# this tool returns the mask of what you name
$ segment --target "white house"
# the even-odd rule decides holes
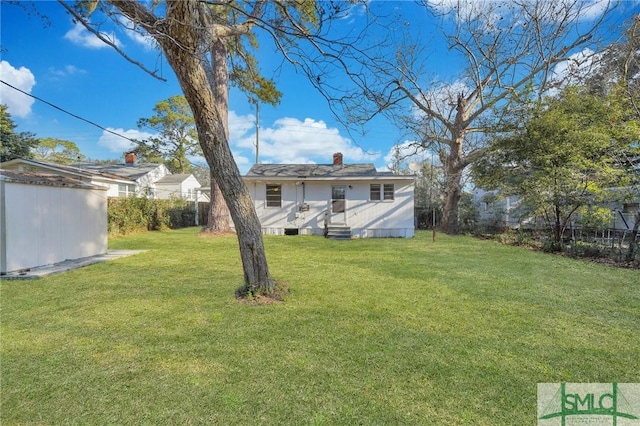
[[[378,172],[372,164],[342,164],[342,153],[335,153],[333,164],[255,164],[244,177],[253,199],[255,208],[262,225],[263,232],[269,234],[309,234],[360,238],[377,237],[414,237],[414,177],[393,175],[389,172]]]
[[[94,185],[60,175],[44,174],[13,170],[0,170],[0,273],[4,274],[52,264],[71,259],[77,259],[107,253],[107,189],[103,186]]]
[[[165,176],[171,173],[165,165],[152,163],[136,163],[136,155],[130,153],[125,156],[125,164],[100,164],[88,163],[74,164],[73,167],[83,170],[94,173],[106,174],[125,178],[131,182],[127,185],[119,185],[117,195],[113,195],[113,191],[110,191],[110,196],[126,196],[135,195],[141,197],[158,198],[156,191],[156,183]]]
[[[479,221],[484,224],[490,224],[495,226],[516,229],[523,227],[536,227],[536,221],[523,206],[521,198],[516,195],[505,197],[500,196],[497,190],[487,191],[477,188],[474,192],[474,200],[479,210]],[[633,229],[637,212],[640,207],[640,193],[632,188],[615,188],[614,191],[626,194],[627,201],[613,201],[599,205],[611,210],[613,216],[608,228],[624,231]],[[580,214],[574,214],[575,226],[580,227]]]
[[[53,174],[78,180],[82,182],[107,188],[107,197],[125,197],[135,195],[141,197],[167,199],[173,196],[184,199],[194,201],[197,193],[200,201],[208,201],[208,197],[200,191],[201,185],[192,174],[172,174],[165,165],[150,163],[136,163],[136,156],[128,154],[125,158],[125,164],[105,164],[83,163],[66,166],[28,159],[15,159],[0,164],[1,169],[38,173]]]
[[[196,196],[199,202],[208,202],[209,198],[201,191],[201,185],[195,177],[191,174],[170,174],[165,176],[155,182],[156,190],[156,198],[163,199],[168,199],[172,197],[176,197],[191,201],[196,201]]]

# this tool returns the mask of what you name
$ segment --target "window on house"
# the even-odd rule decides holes
[[[394,200],[394,192],[395,194],[394,188],[394,184],[384,184],[383,188],[383,192],[384,200]]]
[[[127,197],[134,196],[135,194],[135,185],[129,184],[118,184],[118,196],[121,197]]]
[[[378,201],[381,200],[381,185],[379,184],[371,184],[370,187],[370,200],[374,201]]]
[[[370,200],[375,201],[385,200],[390,201],[394,200],[394,184],[370,184]]]
[[[281,189],[281,185],[266,185],[266,207],[281,207],[282,198]]]

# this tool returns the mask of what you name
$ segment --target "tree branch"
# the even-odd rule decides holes
[[[103,42],[111,47],[125,59],[153,77],[162,81],[167,81],[163,76],[158,75],[157,71],[153,71],[147,68],[146,66],[127,55],[123,50],[118,47],[116,43],[105,36],[97,30],[92,27],[86,18],[77,13],[74,9],[65,3],[64,0],[58,0],[61,5],[72,15],[75,21],[79,23]],[[120,4],[125,2],[116,2]]]

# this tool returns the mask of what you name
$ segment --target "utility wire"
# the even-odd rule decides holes
[[[22,90],[0,79],[0,82],[15,90],[24,94],[30,97],[46,104],[58,110],[75,118],[83,121],[98,128],[114,135],[130,141],[136,143],[137,141],[133,139],[129,138],[118,133],[108,129],[94,122],[72,113],[66,110],[43,99]]]

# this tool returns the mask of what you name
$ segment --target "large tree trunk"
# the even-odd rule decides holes
[[[193,112],[199,139],[204,155],[222,193],[236,228],[244,273],[245,290],[252,294],[264,294],[273,292],[273,283],[270,276],[263,244],[261,228],[250,194],[242,179],[228,144],[226,116],[227,112],[221,110],[209,81],[202,58],[197,55],[197,49],[210,34],[204,34],[198,18],[198,2],[192,1],[167,2],[166,38],[161,28],[157,39],[165,51],[167,60],[175,72],[184,94]],[[219,54],[226,54],[225,40],[215,39],[211,40],[214,50]],[[216,82],[228,72],[225,60],[224,69],[213,63]]]
[[[468,113],[467,108],[467,102],[462,93],[458,97],[456,118],[452,130],[452,137],[449,143],[449,151],[448,156],[441,152],[441,160],[445,167],[445,200],[442,225],[443,231],[449,234],[457,234],[459,230],[459,205],[462,194],[462,173],[467,164],[463,158],[463,147],[465,136],[466,121]]]
[[[228,123],[228,100],[229,96],[227,51],[226,47],[222,41],[219,41],[211,47],[211,66],[208,75],[209,81],[221,120],[224,124],[225,139],[228,140],[229,136]],[[210,177],[210,200],[207,223],[202,232],[208,232],[221,233],[230,231],[229,216],[229,210],[226,204],[221,190],[219,186],[215,175],[211,168]]]
[[[462,195],[461,182],[461,175],[458,171],[451,174],[447,174],[446,178],[445,195],[445,201],[443,215],[443,222],[442,227],[444,231],[449,234],[457,234],[459,230],[459,224],[458,220],[459,216],[459,203]]]
[[[221,190],[216,181],[212,173],[211,172],[210,201],[207,216],[207,222],[203,227],[202,232],[213,233],[219,233],[228,232],[231,230],[229,222],[229,212]]]

